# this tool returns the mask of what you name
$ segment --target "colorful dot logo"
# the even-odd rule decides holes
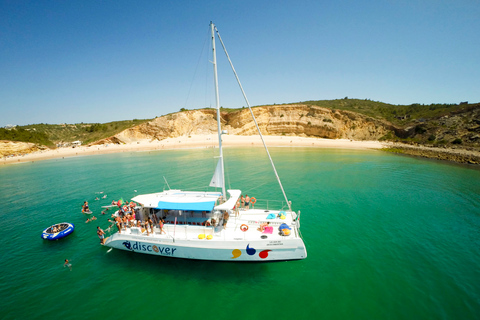
[[[233,257],[230,259],[235,259],[239,257],[242,253],[241,250],[238,249],[234,249],[232,252]]]
[[[250,247],[249,244],[248,244],[246,248],[246,253],[251,256],[255,255],[257,251],[256,249]],[[233,257],[232,255],[231,259],[235,259],[241,256],[242,255],[242,251],[238,249],[234,249],[232,252]],[[268,256],[268,252],[273,251],[271,250],[262,250],[264,251],[260,251],[258,255],[261,259],[266,259]]]

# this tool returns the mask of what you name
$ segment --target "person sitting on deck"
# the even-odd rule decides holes
[[[258,231],[263,232],[265,231],[265,227],[269,226],[269,223],[271,222],[268,222],[260,224],[259,228],[257,228]]]

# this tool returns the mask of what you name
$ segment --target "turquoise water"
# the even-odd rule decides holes
[[[137,194],[160,191],[166,188],[164,176],[171,188],[205,190],[215,167],[215,149],[201,149],[134,153],[58,159],[0,167],[1,264],[0,319],[44,319],[48,317],[75,319],[136,319],[143,317],[178,319],[190,318],[245,319],[276,319],[285,317],[339,319],[479,319],[480,308],[480,170],[470,167],[400,156],[374,151],[338,150],[299,148],[273,148],[271,153],[294,210],[301,211],[302,230],[308,253],[307,260],[258,264],[191,261],[136,254],[102,247],[95,233],[96,226],[108,227],[107,215],[100,215],[101,206],[121,197],[126,200]],[[282,198],[262,149],[226,148],[227,183],[258,199]],[[40,233],[49,225],[64,221],[73,222],[77,227],[71,236],[56,242],[41,240]],[[80,210],[86,199],[99,220],[87,224]],[[94,201],[100,190],[109,196],[105,200]],[[62,267],[65,258],[71,261],[72,270]]]

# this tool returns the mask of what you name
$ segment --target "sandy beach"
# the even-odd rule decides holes
[[[19,156],[5,157],[0,161],[4,164],[8,164],[37,161],[56,158],[63,158],[113,153],[145,151],[177,149],[208,148],[217,147],[218,143],[218,136],[213,135],[202,135],[184,136],[165,139],[160,141],[140,140],[133,142],[122,144],[112,144],[61,148],[50,150],[45,150]],[[377,141],[354,141],[346,139],[327,139],[289,136],[264,136],[265,143],[269,147],[286,147],[284,146],[299,147],[334,148],[347,149],[381,149],[387,145]],[[252,136],[222,135],[223,147],[245,146],[262,147],[263,143],[258,135]]]

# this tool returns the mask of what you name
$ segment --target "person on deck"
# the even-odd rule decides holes
[[[115,217],[116,226],[117,226],[119,234],[120,232],[121,234],[121,218],[117,216],[118,217]]]
[[[257,230],[261,232],[264,232],[266,227],[269,226],[269,222],[265,222],[267,223],[262,223]]]
[[[154,225],[152,220],[150,216],[147,221],[150,226],[150,228],[153,236],[154,233]]]
[[[164,221],[165,220],[161,219],[159,221],[160,234],[164,233],[165,235],[166,233],[163,229],[164,225]]]
[[[223,217],[223,226],[225,230],[226,228],[227,223],[228,221],[229,215],[227,211],[225,211]]]

